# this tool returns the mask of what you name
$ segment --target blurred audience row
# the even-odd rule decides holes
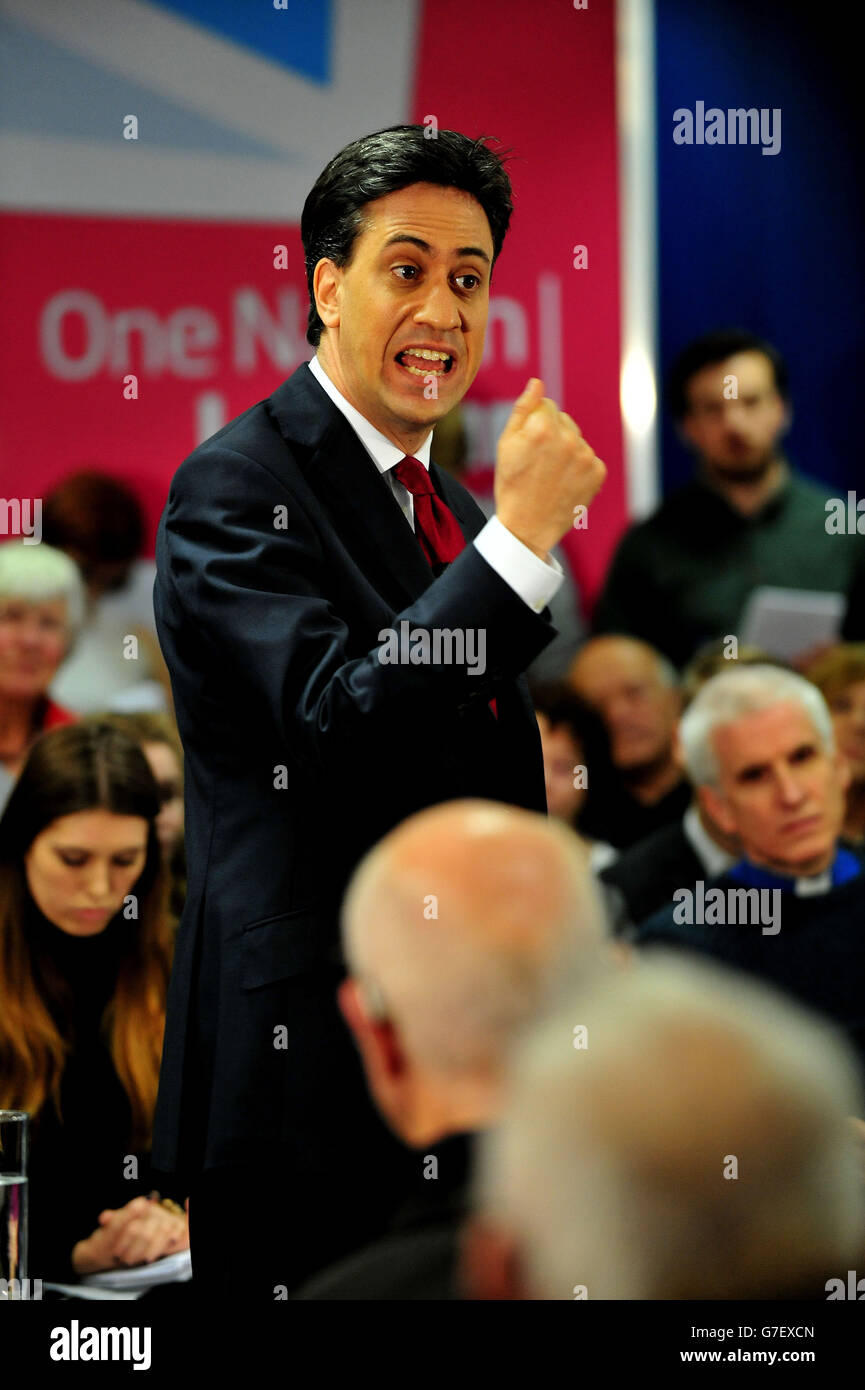
[[[343,904],[342,928],[347,974],[337,993],[379,1111],[415,1158],[416,1184],[394,1219],[370,1246],[295,1285],[255,1290],[261,1299],[821,1299],[846,1296],[847,1276],[865,1257],[862,875],[859,861],[834,845],[845,781],[820,692],[794,673],[756,664],[711,677],[691,703],[680,736],[698,793],[731,836],[730,807],[739,810],[741,884],[770,881],[786,895],[780,932],[763,937],[755,920],[714,929],[653,918],[635,947],[612,934],[585,842],[562,821],[496,803],[456,801],[418,812],[387,835],[357,867]],[[149,1153],[171,958],[172,931],[156,778],[139,742],[113,720],[90,717],[37,738],[0,819],[0,1107],[27,1109],[33,1117],[31,1270],[44,1280],[72,1281],[99,1270],[145,1263],[188,1246],[184,1192],[154,1193]],[[255,1221],[245,1251],[245,1297],[255,1288]],[[778,799],[793,816],[781,825],[766,812]],[[720,948],[734,934],[742,949]]]

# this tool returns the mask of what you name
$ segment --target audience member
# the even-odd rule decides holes
[[[156,829],[169,879],[169,910],[175,929],[183,909],[186,889],[186,867],[184,833],[183,760],[182,744],[175,724],[170,714],[159,712],[141,711],[128,714],[103,714],[100,718],[123,730],[140,743],[156,780],[161,805],[156,821]]]
[[[155,562],[141,558],[145,529],[143,510],[134,492],[120,480],[94,470],[84,470],[67,477],[45,497],[43,509],[43,540],[67,553],[79,567],[87,592],[86,614],[75,650],[58,672],[51,690],[56,698],[78,713],[92,713],[107,706],[113,710],[172,709],[169,679],[157,640],[152,596],[155,573]]]
[[[634,927],[670,902],[676,890],[694,885],[698,879],[721,875],[740,857],[741,849],[737,837],[725,833],[695,795],[681,820],[664,826],[628,848],[612,863],[602,869],[602,883],[621,894],[626,909],[614,922],[617,930],[627,937],[633,936]],[[728,656],[728,644],[710,643],[698,653],[682,674],[681,685],[683,708],[687,706],[707,680],[722,671],[759,663],[777,664],[757,647],[738,647],[734,656]]]
[[[617,852],[611,845],[596,837],[596,831],[609,825],[619,783],[610,754],[609,741],[602,718],[563,682],[529,683],[541,738],[548,813],[576,830],[588,845],[592,868],[596,871],[614,860]]]
[[[0,821],[0,1107],[25,1109],[33,1118],[29,1175],[31,1276],[60,1283],[119,1265],[134,1266],[188,1246],[186,1215],[147,1197],[148,1153],[161,1054],[170,954],[164,899],[165,882],[156,830],[159,803],[154,779],[139,745],[117,729],[85,720],[42,735],[33,746]]]
[[[865,543],[859,535],[834,535],[826,530],[828,490],[792,469],[779,447],[792,418],[787,368],[776,348],[747,332],[724,330],[706,335],[685,347],[673,365],[668,384],[668,405],[684,442],[694,451],[698,467],[693,481],[669,495],[649,518],[630,527],[617,548],[594,616],[595,630],[629,632],[650,643],[678,666],[687,662],[701,643],[716,637],[737,634],[745,602],[756,588],[769,586],[848,593],[865,557]]]
[[[709,954],[733,966],[760,975],[825,1014],[847,1030],[865,1065],[865,877],[858,857],[838,844],[850,775],[848,765],[835,749],[831,716],[817,687],[797,674],[769,666],[754,666],[721,674],[708,681],[681,718],[680,737],[685,761],[702,804],[725,833],[739,836],[744,857],[720,877],[674,893],[674,902],[648,920],[639,931],[638,944],[663,942]]]
[[[597,982],[529,1032],[518,1049],[508,1096],[497,1127],[481,1137],[474,1209],[463,1245],[462,1284],[467,1296],[484,1299],[670,1299],[679,1300],[825,1298],[825,1283],[861,1258],[865,1236],[865,1197],[857,1139],[847,1117],[862,1110],[863,1098],[850,1049],[825,1024],[766,987],[698,962],[656,959]],[[568,1045],[577,1027],[584,1030],[585,1048]]]
[[[496,803],[462,800],[417,813],[385,837],[360,864],[349,885],[343,912],[343,942],[350,973],[340,988],[340,1004],[359,1047],[372,1097],[393,1131],[417,1152],[417,1184],[422,1193],[388,1237],[315,1279],[297,1297],[322,1299],[452,1298],[457,1229],[464,1210],[468,1137],[497,1122],[508,1050],[520,1030],[542,1006],[579,977],[603,973],[612,963],[585,851],[576,837],[554,820]]]
[[[52,699],[47,692],[57,670],[75,642],[84,615],[84,591],[77,569],[65,554],[46,545],[10,540],[0,546],[0,812],[5,804],[30,747],[41,732],[73,721],[75,716]]]
[[[631,845],[665,824],[682,817],[692,794],[676,758],[675,733],[680,704],[676,673],[666,660],[645,643],[632,638],[612,635],[590,639],[580,650],[569,671],[569,682],[574,691],[600,714],[607,728],[614,765],[625,788],[599,835],[619,849]]]
[[[850,768],[851,778],[847,794],[846,810],[842,834],[846,841],[860,850],[865,846],[865,644],[838,644],[805,669],[802,673],[820,689],[828,705],[832,718],[836,741]]]

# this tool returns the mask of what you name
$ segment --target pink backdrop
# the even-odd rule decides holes
[[[94,463],[136,483],[147,510],[151,543],[173,471],[200,438],[274,389],[310,351],[305,343],[306,295],[298,227],[284,224],[19,210],[0,214],[0,308],[5,329],[0,338],[0,496],[38,496],[72,468]],[[567,3],[504,5],[497,0],[422,0],[409,119],[494,137],[513,150],[514,219],[494,276],[487,353],[466,402],[491,429],[531,375],[543,375],[549,392],[576,420],[610,470],[604,490],[592,509],[589,530],[574,532],[565,543],[582,591],[592,601],[625,516],[619,401],[619,273],[613,5],[599,2],[580,12]],[[137,375],[139,399],[123,399],[123,376]],[[273,269],[273,247],[287,245],[289,269]],[[575,245],[586,246],[588,269],[573,268]],[[345,129],[343,144],[362,131]]]

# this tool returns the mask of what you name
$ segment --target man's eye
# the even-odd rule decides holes
[[[62,862],[69,867],[81,867],[86,862],[84,858],[61,854],[60,857]]]
[[[417,273],[417,267],[410,265],[403,265],[394,267],[395,272],[396,271],[408,270]]]
[[[481,282],[480,277],[472,273],[467,273],[464,275],[457,277],[458,280],[463,280],[470,279],[476,281],[476,288],[480,286]]]

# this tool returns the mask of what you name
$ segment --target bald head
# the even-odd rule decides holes
[[[855,1255],[865,1232],[865,1207],[855,1142],[846,1118],[863,1104],[852,1051],[826,1025],[763,986],[713,966],[659,955],[622,975],[608,977],[528,1033],[516,1057],[513,1082],[496,1135],[489,1135],[481,1154],[479,1200],[482,1212],[510,1229],[520,1245],[531,1297],[572,1298],[574,1285],[584,1285],[590,1298],[701,1298],[775,1296]],[[573,1024],[584,1026],[586,1047],[577,1052],[570,1044]]]
[[[568,671],[568,682],[575,691],[602,716],[609,735],[613,760],[618,769],[626,774],[639,769],[661,765],[672,760],[674,733],[680,705],[676,672],[659,652],[640,640],[625,636],[609,635],[592,638],[580,648]]]
[[[583,845],[566,827],[537,814],[493,802],[465,801],[440,805],[415,815],[391,832],[362,862],[350,883],[342,912],[346,959],[373,1009],[378,1006],[397,1027],[406,1054],[420,1066],[445,1074],[496,1072],[515,1030],[539,1005],[562,975],[597,962],[603,951],[604,924]]]

